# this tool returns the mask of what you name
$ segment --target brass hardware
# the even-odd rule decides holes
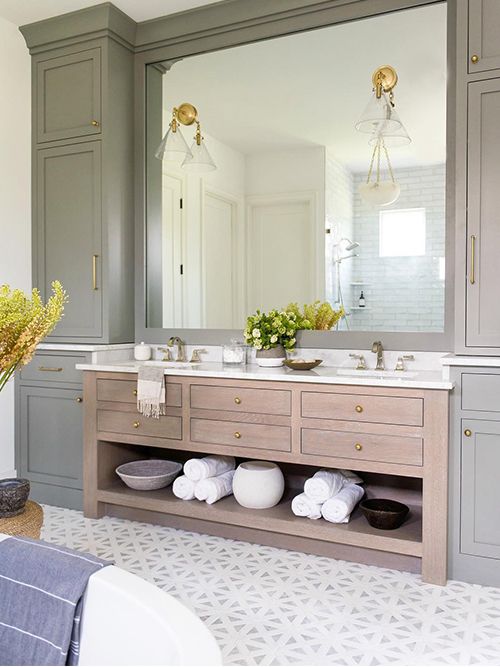
[[[472,434],[471,430],[470,429],[466,429],[464,430],[464,434],[466,437],[470,437]]]
[[[92,126],[95,127],[99,127],[100,124],[99,121],[95,120],[92,120],[91,123]]]
[[[356,366],[356,370],[366,370],[366,361],[364,355],[360,354],[350,353],[348,357],[359,360]]]
[[[475,54],[471,56],[471,61],[474,65],[475,64],[479,61],[479,56]]]
[[[134,421],[133,423],[133,427],[137,429],[138,427],[139,429],[140,423],[139,421],[138,421]]]
[[[241,437],[241,433],[237,431],[234,433],[234,437],[237,439],[240,439]]]
[[[393,67],[388,65],[386,65],[378,68],[372,75],[372,82],[376,93],[376,97],[380,99],[382,92],[386,92],[392,93],[392,89],[396,86],[398,79],[397,73]]]
[[[355,448],[357,451],[361,451],[362,449],[362,445],[358,443],[355,444]]]
[[[81,403],[83,402],[83,398],[81,397],[77,397],[76,400],[77,403]]]
[[[404,371],[406,370],[404,362],[407,361],[414,361],[415,359],[414,355],[403,355],[398,357],[397,362],[395,367],[395,371]]]
[[[201,363],[202,361],[201,356],[199,356],[203,353],[207,353],[205,349],[194,349],[191,356],[190,363]]]
[[[242,404],[241,403],[241,399],[239,397],[235,397],[234,400],[234,402],[238,405]]]
[[[475,246],[476,236],[471,234],[470,240],[471,244],[470,251],[470,270],[469,281],[471,285],[475,284]]]
[[[383,346],[381,341],[375,341],[372,345],[372,352],[377,355],[377,360],[375,370],[385,370],[383,355]]]
[[[355,408],[356,412],[358,413],[362,413],[363,411],[363,407],[361,405],[357,405]]]
[[[171,337],[167,343],[168,346],[172,346],[177,345],[177,353],[176,362],[186,362],[184,342],[178,337]]]
[[[39,371],[44,372],[62,372],[64,368],[60,367],[50,367],[40,366],[38,369]]]
[[[192,104],[188,103],[183,103],[178,107],[174,109],[175,117],[178,121],[184,125],[188,126],[193,124],[197,120],[198,116],[197,110]]]
[[[159,347],[158,350],[164,353],[164,355],[162,359],[162,361],[172,361],[172,359],[171,352],[169,348]]]
[[[133,391],[133,395],[136,396],[137,396],[138,392],[137,393],[137,389],[134,389]]]
[[[97,284],[97,263],[98,255],[94,253],[92,261],[92,284],[93,290],[97,290],[98,289]]]

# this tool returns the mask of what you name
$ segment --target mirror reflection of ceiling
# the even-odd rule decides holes
[[[183,101],[192,102],[198,109],[203,131],[246,155],[273,150],[285,150],[299,147],[330,146],[338,160],[353,172],[366,169],[370,154],[366,135],[355,131],[354,125],[368,102],[371,92],[371,75],[378,66],[389,64],[396,68],[400,80],[394,91],[397,110],[413,141],[409,146],[391,150],[391,162],[397,167],[437,164],[445,162],[446,88],[446,4],[438,4],[394,13],[193,57],[175,63],[165,77],[164,102],[167,110]]]

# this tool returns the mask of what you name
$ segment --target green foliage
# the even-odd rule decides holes
[[[310,326],[301,326],[298,328],[304,328],[318,330],[331,330],[340,320],[346,314],[342,307],[338,310],[334,309],[329,302],[322,302],[318,300],[310,304],[304,304],[302,312],[297,303],[292,303],[287,306],[285,310],[294,313],[297,319]]]
[[[245,341],[254,347],[258,350],[267,350],[275,347],[281,344],[287,349],[293,349],[296,342],[296,331],[302,328],[310,328],[302,317],[297,317],[296,312],[285,310],[272,310],[267,313],[262,313],[258,310],[255,315],[248,317],[246,327],[244,331]]]

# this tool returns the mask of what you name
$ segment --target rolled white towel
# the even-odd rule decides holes
[[[306,517],[312,519],[317,519],[321,518],[321,504],[316,503],[304,493],[301,493],[293,498],[291,505],[292,512],[297,516],[302,517]]]
[[[177,477],[174,481],[172,489],[175,496],[180,499],[185,500],[193,500],[195,497],[195,490],[196,482],[194,482],[184,475]]]
[[[212,504],[232,493],[232,483],[235,472],[233,469],[220,475],[204,479],[196,483],[195,490],[195,496],[200,501],[205,500],[208,504]]]
[[[235,469],[235,461],[234,457],[228,456],[218,456],[214,455],[196,459],[196,458],[188,460],[184,465],[184,474],[191,480],[195,482],[204,479],[217,476],[228,471]]]
[[[352,471],[343,469],[339,469],[338,472],[342,473],[346,479],[345,481],[345,485],[352,484],[350,483],[359,484],[363,484],[364,482],[360,476],[356,473]]]
[[[342,489],[338,494],[328,500],[323,504],[321,512],[324,519],[333,523],[347,523],[353,510],[364,494],[364,489],[356,484],[349,484]]]
[[[345,482],[345,478],[343,474],[336,470],[327,470],[323,469],[318,471],[310,478],[305,481],[304,487],[304,491],[310,499],[319,504],[326,502],[330,498],[336,495],[342,488]]]

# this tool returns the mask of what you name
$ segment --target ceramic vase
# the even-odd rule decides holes
[[[280,468],[274,463],[263,461],[248,461],[239,465],[235,473],[233,480],[233,494],[238,503],[244,507],[254,509],[264,509],[272,507],[279,503],[283,495],[285,486],[284,477]]]
[[[283,362],[286,358],[286,353],[284,347],[281,345],[277,345],[276,347],[266,350],[256,350],[256,360],[258,365],[262,367],[275,367],[282,366]]]

